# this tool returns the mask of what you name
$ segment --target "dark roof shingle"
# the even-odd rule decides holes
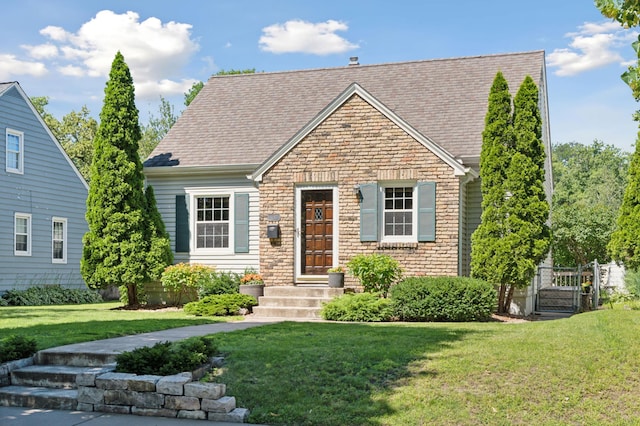
[[[528,74],[539,84],[544,83],[544,51],[372,65],[362,65],[337,68],[221,76],[212,77],[145,163],[146,167],[169,166],[215,166],[239,164],[261,164],[318,114],[351,84],[356,82],[418,131],[456,157],[477,157],[480,153],[489,90],[497,72],[502,70],[513,94]]]

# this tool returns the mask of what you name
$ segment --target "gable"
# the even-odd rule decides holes
[[[373,109],[400,129],[432,153],[452,169],[452,173],[457,176],[469,174],[477,178],[477,173],[461,164],[450,154],[414,129],[359,85],[354,82],[332,102],[323,109],[314,119],[301,129],[292,138],[261,165],[251,176],[255,181],[261,181],[264,174],[308,135],[346,103],[356,97],[363,100]],[[393,144],[394,140],[379,134],[377,143],[382,145],[386,143]],[[369,120],[368,118],[355,116],[352,120],[345,120],[342,126],[352,126],[348,121]],[[371,155],[377,148],[373,146],[370,152],[363,155]],[[371,138],[375,138],[375,129]],[[398,163],[393,167],[399,167]]]

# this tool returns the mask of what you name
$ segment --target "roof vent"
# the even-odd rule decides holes
[[[354,57],[350,57],[349,67],[350,66],[355,66],[360,65],[358,59],[360,59],[356,56],[352,56]]]

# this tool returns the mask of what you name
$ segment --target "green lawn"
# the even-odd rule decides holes
[[[251,409],[250,422],[271,424],[300,425],[559,425],[640,425],[640,311],[617,309],[585,313],[561,320],[520,323],[430,323],[422,324],[283,323],[216,335],[216,344],[226,356],[226,363],[215,380],[227,384],[227,394],[237,397],[239,406]],[[70,343],[221,320],[187,316],[181,311],[136,311],[112,310],[119,303],[37,307],[0,307],[0,337],[11,334],[22,334],[35,337],[40,349]]]
[[[251,409],[250,421],[258,423],[300,425],[559,425],[640,424],[640,311],[604,310],[577,315],[569,319],[523,323],[406,324],[285,323],[216,336],[216,341],[228,357],[216,380],[227,384],[227,394],[236,396],[239,406]]]
[[[165,310],[149,311],[117,310],[122,304],[118,302],[112,302],[99,304],[14,307],[0,307],[0,338],[11,335],[21,335],[36,338],[39,350],[69,344],[186,326],[226,321],[230,319],[196,317],[187,315],[181,310],[169,311]]]

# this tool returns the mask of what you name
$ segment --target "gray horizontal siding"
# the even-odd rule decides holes
[[[31,285],[56,284],[80,288],[85,286],[80,274],[80,261],[82,250],[82,238],[87,229],[85,217],[87,189],[56,142],[52,138],[18,90],[12,88],[0,97],[0,138],[1,142],[0,171],[0,194],[2,201],[0,205],[0,292],[15,288],[24,288]],[[6,173],[5,136],[7,128],[24,133],[24,174]],[[31,238],[32,244],[31,256],[14,256],[14,216],[15,212],[32,214]],[[67,218],[67,264],[52,264],[52,217]]]
[[[172,249],[175,253],[175,196],[185,194],[185,188],[218,188],[236,192],[249,193],[249,253],[211,254],[181,253],[175,254],[174,263],[184,262],[197,263],[214,266],[219,270],[230,271],[241,273],[248,267],[259,269],[259,198],[258,189],[243,175],[230,175],[223,177],[191,176],[147,177],[147,184],[153,186],[158,208],[161,214],[167,230],[170,236]]]

